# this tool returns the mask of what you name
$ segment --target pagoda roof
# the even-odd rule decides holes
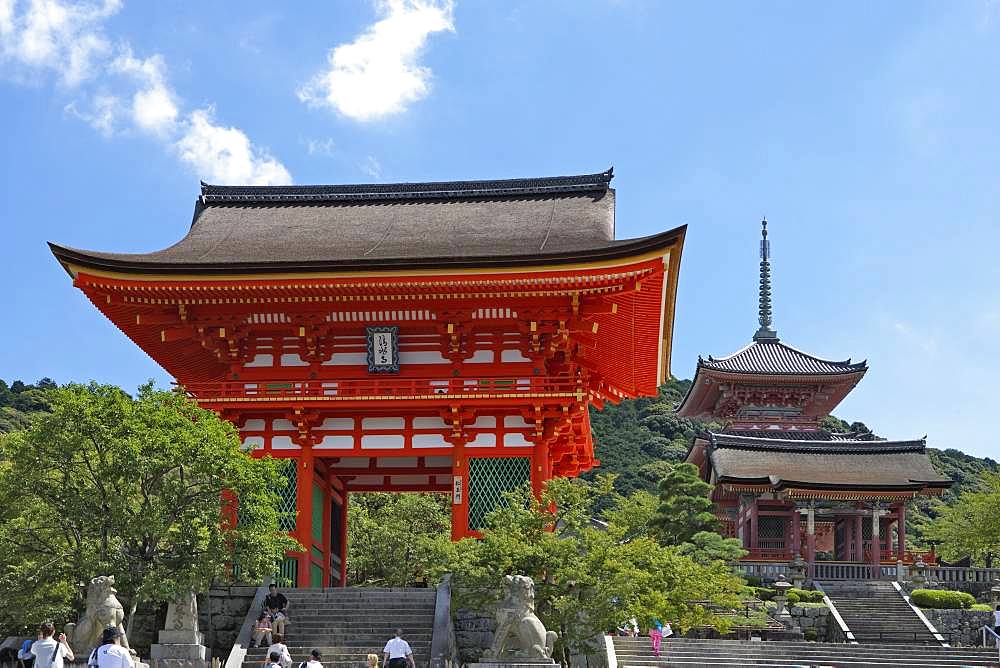
[[[749,485],[765,485],[780,489],[789,488],[907,490],[917,491],[927,488],[946,488],[953,482],[937,473],[926,453],[925,439],[893,441],[823,441],[748,437],[709,431],[708,436],[708,457],[716,482]]]
[[[360,270],[522,266],[592,262],[628,258],[682,243],[685,227],[637,239],[614,240],[615,198],[610,183],[614,173],[610,170],[596,174],[526,179],[385,184],[290,186],[223,186],[203,184],[190,229],[184,239],[165,249],[148,253],[118,253],[87,251],[51,244],[52,251],[71,274],[76,267],[137,274],[231,274]]]
[[[854,362],[849,359],[842,361],[827,360],[811,355],[775,339],[770,340],[756,340],[733,354],[718,359],[709,355],[708,359],[699,358],[697,367],[721,372],[760,375],[831,375],[852,374],[867,371],[866,361]]]

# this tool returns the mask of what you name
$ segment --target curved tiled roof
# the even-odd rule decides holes
[[[904,452],[925,452],[926,443],[924,439],[893,441],[867,440],[809,440],[792,438],[752,437],[728,433],[708,432],[708,439],[714,448],[725,449],[811,453],[815,452],[832,453],[880,454]]]
[[[716,358],[710,356],[707,360],[699,357],[698,367],[725,372],[767,375],[833,375],[855,373],[866,370],[866,361],[852,363],[850,359],[843,361],[830,361],[815,357],[776,340],[754,341],[742,349],[726,357]]]
[[[709,458],[717,480],[745,484],[769,484],[777,488],[794,487],[921,489],[948,487],[952,482],[936,471],[926,453],[924,440],[895,441],[809,441],[743,437],[727,434],[709,433],[710,449]]]
[[[179,273],[210,274],[368,269],[516,266],[593,262],[626,258],[682,244],[684,227],[638,239],[615,240],[615,192],[609,185],[613,172],[529,179],[386,184],[294,186],[219,186],[203,184],[188,235],[169,248],[147,253],[94,252],[49,244],[60,262],[111,271],[160,274]]]

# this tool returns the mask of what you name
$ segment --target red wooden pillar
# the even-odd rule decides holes
[[[531,482],[532,490],[536,498],[540,498],[546,483],[551,478],[548,451],[548,443],[543,440],[535,444],[532,453],[532,459]]]
[[[312,508],[314,473],[313,453],[308,447],[303,449],[298,461],[296,508],[297,512],[296,537],[305,550],[298,556],[297,588],[307,588],[311,586],[311,548],[313,540],[312,533]]]
[[[897,560],[903,561],[906,549],[906,532],[905,525],[906,509],[905,502],[900,502],[897,507],[897,515],[898,519],[897,530],[898,541],[897,548]]]
[[[758,549],[758,521],[759,517],[758,510],[758,496],[753,496],[750,509],[750,550],[754,551]]]
[[[463,445],[456,445],[453,456],[452,475],[452,526],[451,537],[453,541],[459,540],[469,535],[468,516],[468,490],[469,486],[468,475],[469,468],[465,450]]]
[[[793,558],[796,554],[801,555],[801,517],[797,507],[793,506],[791,516],[791,547]]]
[[[340,535],[340,587],[346,587],[348,548],[348,511],[349,495],[345,487],[344,491],[342,494],[342,503],[340,509],[341,516]]]
[[[860,513],[854,516],[854,553],[853,560],[857,562],[863,562],[863,530],[862,526],[863,518]]]

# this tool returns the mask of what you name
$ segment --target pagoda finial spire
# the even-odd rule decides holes
[[[756,341],[778,341],[777,333],[772,327],[773,322],[772,315],[771,290],[770,259],[770,246],[767,237],[767,223],[766,218],[761,221],[762,229],[762,236],[760,244],[760,259],[759,315],[758,319],[760,326],[753,338]]]

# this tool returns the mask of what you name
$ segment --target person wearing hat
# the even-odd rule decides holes
[[[121,633],[117,627],[107,627],[102,634],[101,643],[93,652],[88,663],[88,668],[134,668],[131,653],[121,645]]]

